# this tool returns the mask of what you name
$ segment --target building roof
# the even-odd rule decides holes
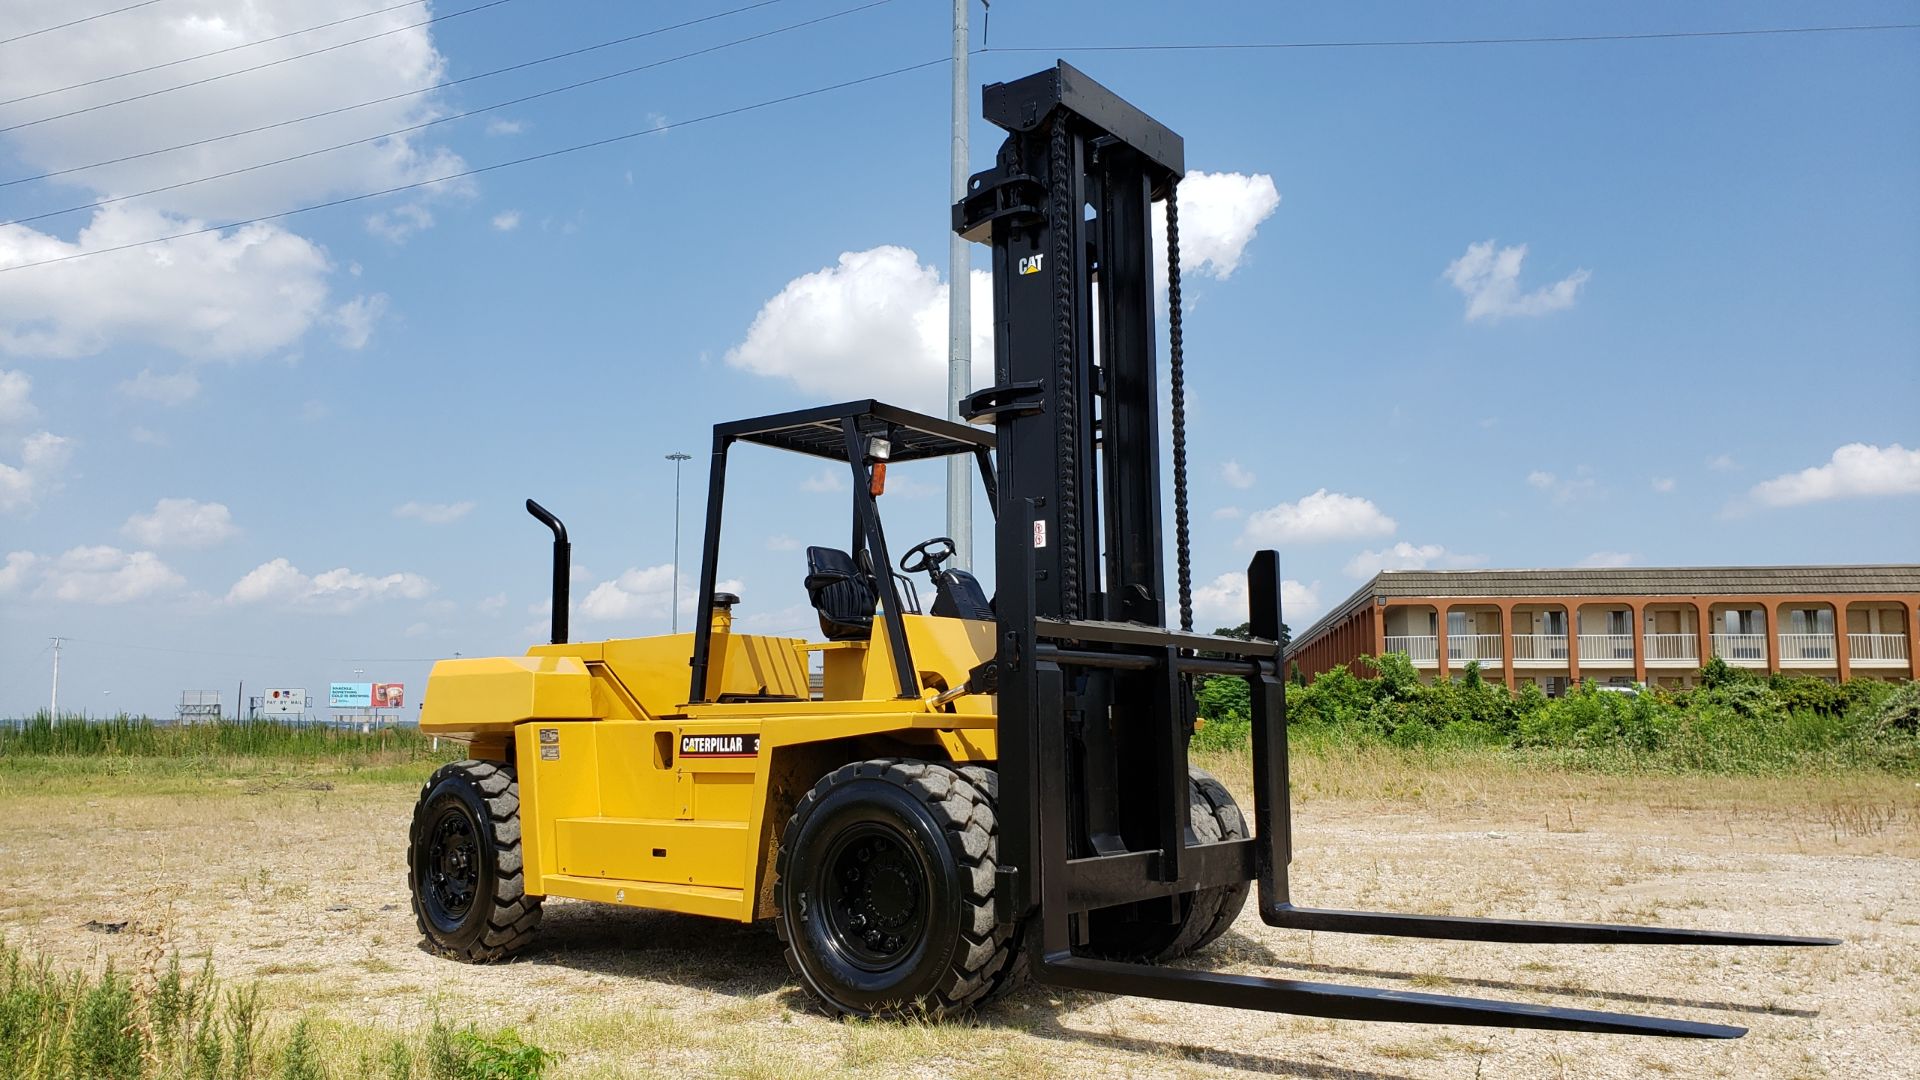
[[[1735,594],[1920,594],[1920,564],[1890,565],[1725,567],[1414,570],[1382,570],[1344,602],[1293,639],[1295,649],[1356,610],[1380,598],[1543,596],[1655,596]]]

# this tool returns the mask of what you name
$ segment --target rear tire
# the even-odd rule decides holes
[[[1249,892],[1249,881],[1202,889],[1161,900],[1151,900],[1088,912],[1088,952],[1101,958],[1154,964],[1163,963],[1192,954],[1221,936],[1241,912]],[[1231,796],[1215,778],[1200,768],[1190,767],[1190,800],[1189,843],[1207,843],[1246,837],[1245,822]]]
[[[465,759],[442,767],[426,782],[414,812],[408,847],[409,884],[416,921],[430,952],[475,964],[500,960],[528,944],[541,918],[541,897],[526,895],[524,887],[517,779],[512,765]]]
[[[998,826],[989,796],[961,774],[944,765],[909,759],[877,759],[844,766],[825,777],[800,801],[781,838],[776,863],[777,924],[789,965],[807,988],[830,1012],[853,1016],[944,1015],[963,1011],[983,1001],[1012,957],[1012,933],[993,919]]]

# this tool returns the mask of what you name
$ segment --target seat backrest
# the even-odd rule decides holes
[[[876,606],[876,594],[871,574],[861,571],[850,554],[842,550],[816,546],[808,548],[806,554],[808,569],[805,585],[810,601],[817,611],[822,631],[829,641],[869,640]]]
[[[930,612],[935,616],[991,621],[997,617],[978,579],[969,572],[957,569],[940,571],[936,576],[936,596]]]

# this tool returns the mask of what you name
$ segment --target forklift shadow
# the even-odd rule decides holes
[[[1050,991],[1038,988],[1024,991],[979,1013],[976,1020],[984,1027],[1015,1030],[1039,1038],[1094,1047],[1123,1053],[1149,1055],[1162,1061],[1169,1057],[1251,1073],[1311,1080],[1412,1080],[1408,1075],[1291,1059],[1174,1041],[1070,1027],[1061,1023],[1060,1016],[1064,1009],[1092,1004],[1101,1000],[1118,1001],[1125,999],[1081,991]]]
[[[1621,991],[1604,991],[1576,986],[1544,984],[1485,978],[1448,978],[1446,983],[1485,989],[1552,995],[1597,998],[1623,1003],[1678,1007],[1799,1018],[1815,1018],[1819,1011],[1783,1007],[1645,994]],[[1426,982],[1432,978],[1414,973],[1335,965],[1275,960],[1267,961],[1271,967],[1316,975],[1329,975]],[[1447,993],[1442,987],[1432,992]]]
[[[522,957],[522,963],[555,966],[590,973],[635,978],[745,998],[761,996],[790,984],[782,946],[769,922],[745,924],[667,912],[592,903],[548,901],[536,942]]]

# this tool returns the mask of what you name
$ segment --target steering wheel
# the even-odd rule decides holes
[[[909,549],[900,559],[900,568],[909,573],[925,572],[936,573],[941,564],[955,555],[955,543],[950,537],[935,537],[922,542]]]

